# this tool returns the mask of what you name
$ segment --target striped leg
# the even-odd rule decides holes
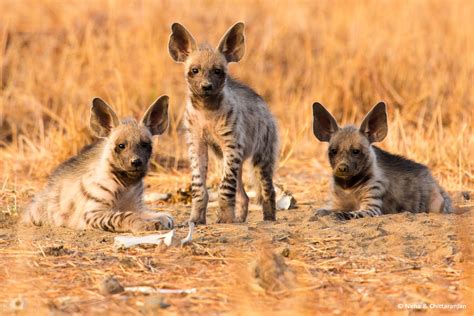
[[[234,216],[236,200],[236,196],[238,177],[242,167],[242,159],[241,146],[237,145],[237,149],[233,144],[230,144],[225,147],[224,158],[224,166],[223,177],[219,189],[219,210],[217,222],[220,223],[232,223],[234,220]]]
[[[370,217],[376,217],[382,215],[382,210],[381,212],[382,204],[382,200],[380,195],[374,194],[374,191],[369,191],[361,198],[360,209],[355,211],[351,211],[341,212],[336,213],[336,217],[341,220],[347,220],[359,218]]]
[[[381,210],[371,209],[373,210],[359,210],[353,211],[337,212],[336,215],[337,219],[342,220],[349,220],[358,218],[371,217],[376,217],[382,215],[382,214]]]
[[[170,229],[173,227],[173,219],[169,214],[161,212],[144,212],[122,211],[116,211],[108,209],[95,209],[85,213],[85,220],[88,228],[96,229],[113,232],[126,232],[130,231],[134,232],[143,231],[151,231],[158,230],[163,228]]]
[[[245,191],[242,179],[242,175],[243,171],[241,167],[238,175],[237,184],[237,198],[236,217],[236,221],[244,223],[246,220],[248,213],[249,198],[248,197]]]
[[[208,201],[208,193],[206,185],[206,181],[208,164],[208,146],[201,140],[196,140],[189,143],[189,155],[191,163],[192,173],[192,206],[191,215],[189,221],[198,224],[206,224],[206,213]]]
[[[273,176],[274,162],[266,159],[262,159],[257,155],[254,159],[254,170],[257,183],[258,198],[259,202],[262,206],[263,214],[263,220],[276,221],[276,203],[275,201],[276,195],[273,184],[272,178]]]

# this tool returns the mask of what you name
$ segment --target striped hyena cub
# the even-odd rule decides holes
[[[132,119],[120,121],[114,111],[101,99],[95,98],[91,107],[90,127],[99,139],[96,143],[85,147],[80,153],[61,164],[52,174],[45,189],[36,195],[33,201],[23,215],[23,222],[39,225],[46,223],[57,226],[65,226],[76,229],[92,228],[114,232],[155,230],[161,227],[172,228],[173,220],[168,213],[148,211],[143,204],[142,198],[144,185],[143,180],[147,172],[152,150],[152,136],[162,134],[168,126],[168,96],[162,96],[150,106],[139,123]]]
[[[317,139],[323,142],[329,142],[328,155],[333,172],[332,181],[332,198],[330,206],[326,209],[318,210],[317,215],[328,215],[335,211],[335,216],[340,219],[347,219],[378,216],[384,214],[407,211],[415,213],[432,211],[437,212],[448,213],[452,211],[450,198],[432,176],[428,167],[400,156],[391,154],[371,144],[383,140],[386,136],[388,131],[386,105],[381,101],[366,115],[359,128],[352,126],[347,126],[339,128],[333,116],[319,103],[313,103],[313,132]]]
[[[272,180],[278,148],[278,137],[275,121],[263,99],[249,87],[235,80],[228,75],[227,64],[233,62],[237,62],[244,56],[244,23],[238,23],[229,29],[215,50],[208,46],[198,47],[192,35],[181,24],[173,23],[169,46],[169,52],[174,61],[185,64],[185,76],[188,87],[188,98],[185,116],[185,121],[192,171],[192,208],[190,221],[197,223],[206,223],[206,212],[208,201],[208,194],[206,186],[206,178],[208,163],[208,146],[219,157],[223,159],[223,175],[219,190],[219,208],[218,223],[246,222],[249,201],[242,182],[242,164],[249,157],[255,171],[259,201],[263,206],[263,220],[275,220],[275,192]],[[238,204],[236,208],[236,195]]]

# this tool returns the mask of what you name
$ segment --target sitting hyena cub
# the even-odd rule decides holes
[[[52,174],[45,189],[36,195],[33,201],[23,215],[23,221],[37,225],[48,224],[79,229],[91,228],[114,232],[155,230],[161,227],[172,228],[174,219],[166,213],[147,211],[142,201],[143,189],[143,179],[147,172],[152,150],[152,136],[162,134],[168,126],[168,96],[162,96],[151,105],[139,123],[131,119],[120,121],[114,112],[105,102],[98,98],[94,98],[91,110],[90,127],[99,139],[96,143],[85,147],[78,155],[62,163]]]
[[[206,177],[208,165],[208,146],[218,157],[223,158],[223,175],[219,190],[219,206],[218,223],[246,222],[249,201],[242,182],[242,164],[249,157],[255,171],[259,201],[263,206],[263,220],[275,220],[275,193],[272,180],[278,147],[278,138],[275,121],[262,98],[251,89],[230,77],[227,72],[228,63],[240,61],[244,54],[244,23],[238,23],[229,29],[215,50],[207,46],[198,47],[192,35],[180,24],[174,22],[169,44],[169,52],[174,61],[185,64],[185,76],[188,86],[188,99],[185,116],[185,121],[192,171],[192,208],[190,221],[196,223],[206,223],[206,212],[208,200],[208,194],[206,186]],[[238,204],[236,209],[236,194]]]
[[[381,141],[386,137],[388,129],[386,107],[384,103],[380,102],[367,114],[360,127],[350,126],[339,128],[333,116],[319,103],[313,104],[313,131],[317,139],[324,142],[329,142],[328,155],[333,172],[332,183],[332,198],[330,206],[326,209],[318,210],[317,215],[324,215],[333,214],[340,219],[347,219],[378,216],[382,214],[394,213],[406,211],[416,213],[429,211],[447,213],[452,211],[450,198],[444,190],[437,183],[426,166],[412,161],[403,157],[391,154],[371,144]]]

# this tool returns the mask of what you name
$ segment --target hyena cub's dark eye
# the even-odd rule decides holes
[[[224,72],[220,69],[216,68],[215,70],[214,68],[214,72],[216,75],[220,75]]]
[[[337,149],[333,148],[331,149],[330,149],[329,153],[331,154],[329,155],[333,155],[337,154]]]
[[[121,150],[125,149],[126,145],[122,143],[121,143],[117,145],[117,148]]]
[[[354,155],[358,155],[360,152],[360,150],[358,149],[352,149],[352,154]]]
[[[150,150],[152,146],[150,142],[141,142],[140,145],[141,147],[149,150],[149,148]]]
[[[199,71],[199,69],[197,68],[192,68],[191,71],[193,74],[197,74]]]

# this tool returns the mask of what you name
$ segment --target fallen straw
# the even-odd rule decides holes
[[[148,286],[140,286],[136,287],[126,287],[124,288],[126,292],[135,292],[146,294],[192,294],[197,292],[197,288],[183,289],[158,289]]]

